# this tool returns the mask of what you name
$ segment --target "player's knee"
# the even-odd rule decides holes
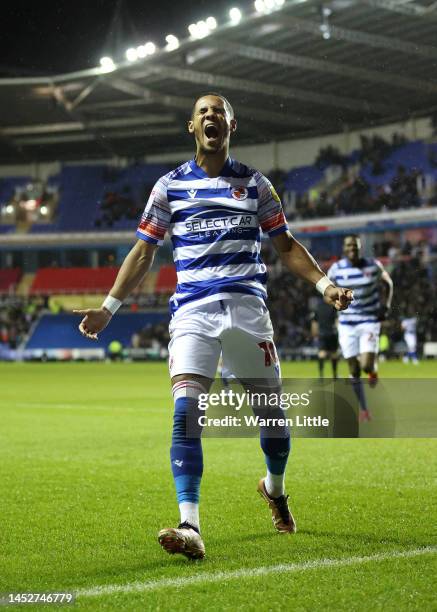
[[[369,374],[373,372],[374,370],[374,366],[373,362],[368,361],[363,364],[363,371],[367,374]]]

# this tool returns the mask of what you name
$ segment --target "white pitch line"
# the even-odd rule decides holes
[[[232,580],[251,578],[280,573],[292,573],[324,568],[342,567],[395,559],[406,559],[429,554],[436,554],[437,546],[432,546],[402,551],[396,551],[365,556],[360,556],[335,559],[319,559],[298,563],[274,565],[235,570],[225,572],[203,573],[192,576],[154,580],[142,582],[138,581],[126,584],[104,585],[86,589],[79,589],[75,591],[77,597],[91,597],[118,594],[134,593],[157,590],[164,588],[182,588],[193,585],[207,583],[214,583]]]

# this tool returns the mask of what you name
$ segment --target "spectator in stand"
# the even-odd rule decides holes
[[[120,193],[116,191],[109,191],[105,193],[101,206],[101,216],[93,223],[97,227],[107,226],[112,227],[114,223],[124,218],[135,220],[139,217],[143,209],[143,202],[136,202],[129,186],[125,185]]]
[[[320,149],[317,157],[315,161],[316,168],[323,170],[328,166],[333,165],[337,165],[346,168],[347,164],[346,158],[340,152],[337,148],[331,145],[327,145],[329,146]]]
[[[0,300],[0,343],[12,349],[18,348],[21,343],[25,340],[30,328],[39,315],[42,307],[42,301],[38,298],[33,298],[27,301],[23,299],[13,296],[9,296]]]

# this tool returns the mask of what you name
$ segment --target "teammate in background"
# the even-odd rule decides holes
[[[338,353],[338,341],[337,318],[336,311],[322,300],[318,300],[315,310],[312,314],[311,329],[312,337],[318,340],[318,361],[319,375],[320,379],[324,379],[324,365],[326,358],[331,361],[333,379],[337,379]]]
[[[368,374],[370,387],[376,385],[378,379],[377,370],[377,359],[381,321],[385,320],[391,305],[393,290],[393,283],[389,275],[380,262],[373,258],[365,258],[361,256],[361,242],[359,236],[352,234],[345,236],[343,244],[343,258],[333,264],[327,273],[328,277],[340,287],[352,288],[354,299],[348,310],[339,314],[339,341],[343,356],[347,360],[354,390],[358,398],[360,409],[360,420],[365,421],[371,419],[361,378],[361,370]],[[385,285],[386,290],[382,302],[380,296],[381,284]]]
[[[138,240],[124,261],[113,287],[100,308],[75,312],[84,316],[79,326],[82,335],[93,339],[105,328],[123,301],[143,279],[151,267],[156,250],[168,232],[172,243],[178,279],[176,291],[170,300],[172,318],[170,325],[169,364],[175,406],[172,442],[170,456],[180,513],[179,527],[162,529],[158,536],[159,544],[169,553],[180,553],[189,558],[203,558],[205,549],[200,533],[199,512],[199,496],[203,465],[201,437],[189,437],[186,415],[198,410],[199,396],[208,392],[222,351],[225,364],[250,391],[253,379],[261,380],[265,388],[277,390],[280,385],[280,373],[269,314],[265,305],[266,291],[266,267],[260,257],[260,229],[268,233],[281,260],[288,270],[311,283],[329,304],[340,310],[347,308],[352,299],[351,291],[337,287],[326,277],[310,254],[289,232],[279,197],[270,183],[262,174],[229,157],[229,140],[237,125],[231,104],[221,95],[209,93],[196,99],[187,131],[194,136],[197,148],[195,157],[158,180],[147,203],[137,231]],[[269,507],[276,531],[293,533],[297,530],[284,492],[284,476],[290,448],[290,436],[287,427],[260,427],[261,444],[267,467],[267,475],[259,481],[258,491]]]
[[[408,318],[404,318],[401,322],[401,327],[404,333],[404,339],[407,346],[407,352],[403,358],[403,362],[407,364],[411,360],[414,365],[418,365],[419,363],[417,355],[417,318],[414,314],[414,310],[409,308]]]

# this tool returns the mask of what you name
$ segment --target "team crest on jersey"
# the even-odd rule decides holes
[[[190,199],[194,199],[197,193],[197,190],[193,189],[189,189],[188,192]]]
[[[248,190],[246,187],[242,186],[237,186],[239,187],[234,187],[231,192],[232,197],[237,200],[240,201],[247,199],[248,195]]]

